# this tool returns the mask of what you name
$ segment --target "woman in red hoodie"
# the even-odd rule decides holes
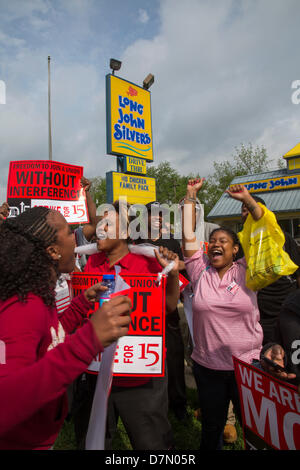
[[[52,447],[67,413],[66,389],[88,366],[96,355],[112,342],[127,333],[130,322],[130,300],[126,297],[120,296],[104,304],[84,326],[71,335],[65,336],[75,330],[89,310],[97,295],[97,291],[104,289],[98,284],[73,300],[70,306],[58,317],[55,305],[55,286],[61,272],[73,272],[75,264],[74,250],[75,246],[74,237],[65,219],[60,213],[41,207],[36,207],[23,213],[15,219],[7,219],[0,227],[0,256],[1,260],[0,293],[0,449],[48,449]]]

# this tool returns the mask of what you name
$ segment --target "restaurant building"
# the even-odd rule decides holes
[[[283,230],[289,232],[300,244],[300,142],[282,157],[286,160],[286,168],[272,171],[267,171],[262,173],[252,174],[236,177],[232,180],[231,184],[244,184],[251,194],[261,197],[265,202],[268,209],[275,213],[279,224]],[[241,203],[233,199],[224,193],[208,215],[208,221],[221,225],[225,225],[231,228],[235,231],[240,231],[242,227],[241,220]]]

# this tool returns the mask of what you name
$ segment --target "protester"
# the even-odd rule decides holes
[[[0,362],[0,449],[48,449],[52,447],[67,413],[66,391],[69,384],[85,370],[97,353],[120,337],[127,334],[130,321],[130,300],[122,295],[110,301],[96,311],[92,319],[70,336],[64,336],[73,331],[80,324],[103,287],[98,284],[73,300],[70,306],[58,317],[55,305],[55,286],[60,273],[73,271],[75,264],[74,250],[75,246],[74,236],[63,216],[58,212],[42,207],[35,207],[24,212],[16,218],[6,220],[0,227],[0,253],[2,264],[0,282],[0,340],[4,346],[5,356]]]
[[[157,377],[153,378],[143,377],[114,377],[108,404],[107,427],[105,445],[105,449],[111,449],[118,422],[119,415],[127,432],[133,449],[138,450],[157,450],[170,448],[173,444],[173,438],[170,424],[168,420],[168,402],[166,377]],[[172,312],[176,307],[179,296],[178,267],[178,256],[161,247],[157,260],[130,253],[128,247],[128,219],[125,224],[125,234],[120,229],[121,222],[120,207],[118,203],[113,203],[114,210],[109,211],[105,216],[100,233],[97,227],[99,253],[90,256],[85,269],[86,273],[107,274],[115,274],[115,267],[121,267],[120,273],[159,273],[171,259],[175,261],[175,266],[168,276],[166,291],[166,314]],[[74,416],[76,438],[78,448],[84,448],[86,436],[97,376],[87,373],[78,384],[77,395],[81,400],[77,399],[77,405]]]
[[[200,244],[200,247],[203,247],[203,250],[206,254],[210,235],[215,229],[220,228],[220,226],[216,224],[207,222],[201,219],[201,212],[202,214],[202,218],[204,217],[204,213],[203,208],[201,211],[201,204],[198,198],[196,198],[195,206],[195,210],[196,228],[198,225],[198,232],[196,231],[196,236]],[[230,400],[228,411],[227,418],[223,433],[223,440],[225,444],[232,444],[237,441],[236,419],[234,411],[232,402]],[[197,419],[201,419],[201,410],[200,408],[195,411],[195,415]],[[192,354],[193,347],[191,339],[190,339],[188,344],[189,348]],[[179,202],[182,209],[184,206],[184,197]],[[189,290],[187,295],[190,295]]]
[[[194,363],[194,373],[197,386],[202,416],[202,431],[201,450],[213,450],[222,448],[222,435],[227,416],[229,401],[232,400],[236,413],[240,417],[238,391],[233,368],[232,355],[250,363],[259,356],[262,344],[262,331],[259,321],[256,293],[248,289],[245,284],[246,263],[244,259],[235,260],[239,247],[239,239],[232,230],[220,227],[210,234],[207,257],[198,248],[194,234],[195,222],[195,206],[197,193],[202,187],[203,179],[200,180],[190,180],[187,186],[184,211],[184,225],[190,229],[183,232],[183,243],[186,268],[191,280],[194,294],[193,301],[193,328],[194,348],[192,356]],[[263,210],[253,199],[244,186],[236,185],[226,192],[233,198],[245,203],[254,220],[259,220],[263,215]]]
[[[269,373],[282,380],[287,380],[298,387],[298,392],[300,396],[300,306],[300,288],[289,294],[282,304],[278,319],[276,333],[276,343],[267,343],[262,349],[260,357],[261,367]],[[265,356],[286,370],[276,370],[273,366],[268,364],[264,359]]]
[[[185,420],[188,416],[186,408],[187,403],[184,364],[184,346],[181,331],[179,313],[177,307],[166,318],[166,335],[168,382],[168,389],[169,409],[172,410],[178,420]],[[167,212],[158,201],[146,203],[148,223],[148,238],[144,239],[140,238],[135,240],[135,244],[148,243],[158,246],[164,246],[169,250],[177,254],[179,258],[179,269],[183,275],[187,277],[184,264],[182,250],[178,241],[174,238],[170,232],[164,234],[164,239],[162,235],[163,226],[170,229],[165,220],[163,225],[163,215]],[[151,230],[154,237],[155,238],[151,238]]]
[[[83,176],[80,181],[80,183],[86,195],[88,222],[80,226],[74,230],[76,246],[86,245],[92,242],[96,237],[96,226],[99,219],[96,214],[96,205],[91,196],[90,191],[91,183],[88,179]],[[88,257],[84,254],[78,255],[78,262],[77,262],[79,270],[82,271],[87,262]]]
[[[263,344],[265,344],[276,341],[276,336],[277,322],[281,307],[288,294],[300,287],[300,256],[299,249],[296,243],[290,234],[284,231],[285,243],[283,248],[285,252],[287,252],[291,259],[299,268],[292,276],[281,276],[277,281],[258,291],[257,300],[260,313],[260,321],[264,335]],[[242,222],[245,223],[249,212],[246,206],[242,203],[241,210]],[[265,206],[266,205],[263,199],[254,195],[253,198],[256,202],[259,202]]]

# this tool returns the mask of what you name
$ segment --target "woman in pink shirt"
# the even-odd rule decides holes
[[[202,429],[201,450],[214,450],[222,448],[222,434],[227,417],[229,401],[233,402],[236,412],[240,417],[238,392],[234,374],[232,356],[233,355],[249,363],[258,358],[262,345],[263,334],[259,321],[259,311],[257,306],[256,293],[248,289],[245,284],[246,264],[244,258],[235,261],[239,250],[239,241],[237,235],[229,229],[220,227],[210,234],[207,256],[197,246],[197,241],[194,235],[195,221],[195,205],[197,193],[203,185],[203,179],[199,180],[190,180],[188,184],[184,210],[184,227],[183,242],[186,268],[190,277],[193,289],[193,331],[194,347],[192,355],[195,376],[202,414]],[[245,204],[254,220],[259,220],[263,215],[263,210],[254,200],[244,186],[237,185],[226,191],[229,195]]]

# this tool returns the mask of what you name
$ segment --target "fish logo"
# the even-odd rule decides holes
[[[130,96],[137,96],[138,94],[137,90],[136,90],[130,86],[129,87],[129,88],[127,92],[127,95]]]

